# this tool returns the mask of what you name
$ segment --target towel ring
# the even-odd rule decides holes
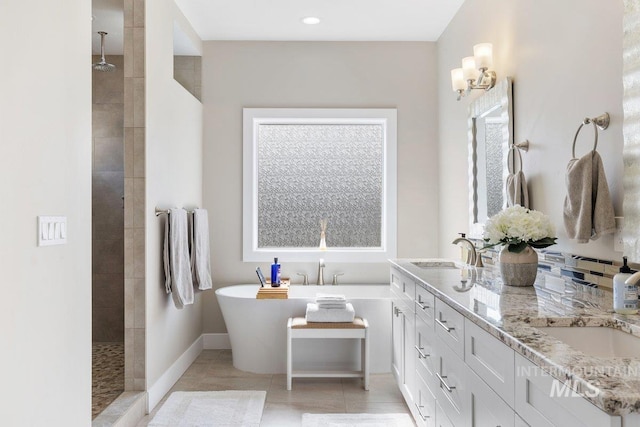
[[[608,128],[610,122],[610,118],[609,114],[605,112],[605,113],[599,116],[592,119],[586,117],[575,133],[572,149],[572,157],[575,158],[575,147],[578,135],[585,124],[593,124],[595,137],[594,140],[594,146],[592,151],[596,151],[598,140],[598,129],[604,130]]]
[[[593,124],[594,132],[595,136],[594,141],[594,145],[592,151],[595,151],[597,147],[598,137],[598,129],[595,123],[596,122],[592,122],[588,119],[585,119],[583,123],[578,128],[574,138],[572,149],[572,158],[576,158],[575,153],[575,147],[578,136],[580,132],[584,125],[591,123]]]
[[[518,172],[522,170],[522,158],[519,147],[515,144],[511,144],[509,148],[507,159],[507,167],[508,171],[511,175],[515,173],[515,163],[516,162],[512,163],[513,153],[513,151],[517,152],[518,156],[519,167],[519,171]],[[512,165],[514,166],[512,169]]]

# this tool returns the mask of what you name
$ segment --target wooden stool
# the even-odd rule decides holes
[[[304,317],[288,318],[287,329],[287,390],[291,390],[293,377],[326,377],[336,378],[340,377],[363,378],[364,390],[369,390],[369,354],[368,331],[368,323],[366,319],[356,317],[352,323],[328,323],[312,322],[308,323]],[[361,371],[294,371],[292,368],[292,340],[296,338],[318,339],[333,338],[342,338],[340,339],[354,338],[361,339]]]

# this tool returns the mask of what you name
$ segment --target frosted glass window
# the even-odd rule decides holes
[[[395,119],[392,124],[386,117],[377,117],[381,111],[392,111],[395,118],[395,110],[356,110],[362,112],[352,117],[315,117],[320,112],[333,116],[330,112],[348,112],[354,115],[354,110],[327,110],[291,109],[283,110],[245,109],[245,193],[244,260],[267,260],[274,256],[299,260],[323,258],[346,261],[360,252],[359,262],[377,260],[391,249],[395,250]],[[326,251],[320,251],[321,220],[326,220]],[[274,111],[289,117],[269,117]],[[365,113],[374,113],[372,117],[359,117]]]

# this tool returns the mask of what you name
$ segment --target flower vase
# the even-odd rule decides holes
[[[533,286],[537,275],[538,261],[538,256],[536,251],[528,245],[524,250],[518,253],[508,251],[508,245],[501,250],[499,258],[500,271],[504,285],[523,287],[526,286]]]

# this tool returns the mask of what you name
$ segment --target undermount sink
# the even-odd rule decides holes
[[[640,337],[615,329],[606,327],[536,327],[541,331],[563,342],[576,350],[580,351],[589,356],[602,357],[640,357]]]
[[[456,269],[458,268],[454,262],[448,261],[419,261],[417,262],[412,262],[412,264],[420,268],[445,268]]]

